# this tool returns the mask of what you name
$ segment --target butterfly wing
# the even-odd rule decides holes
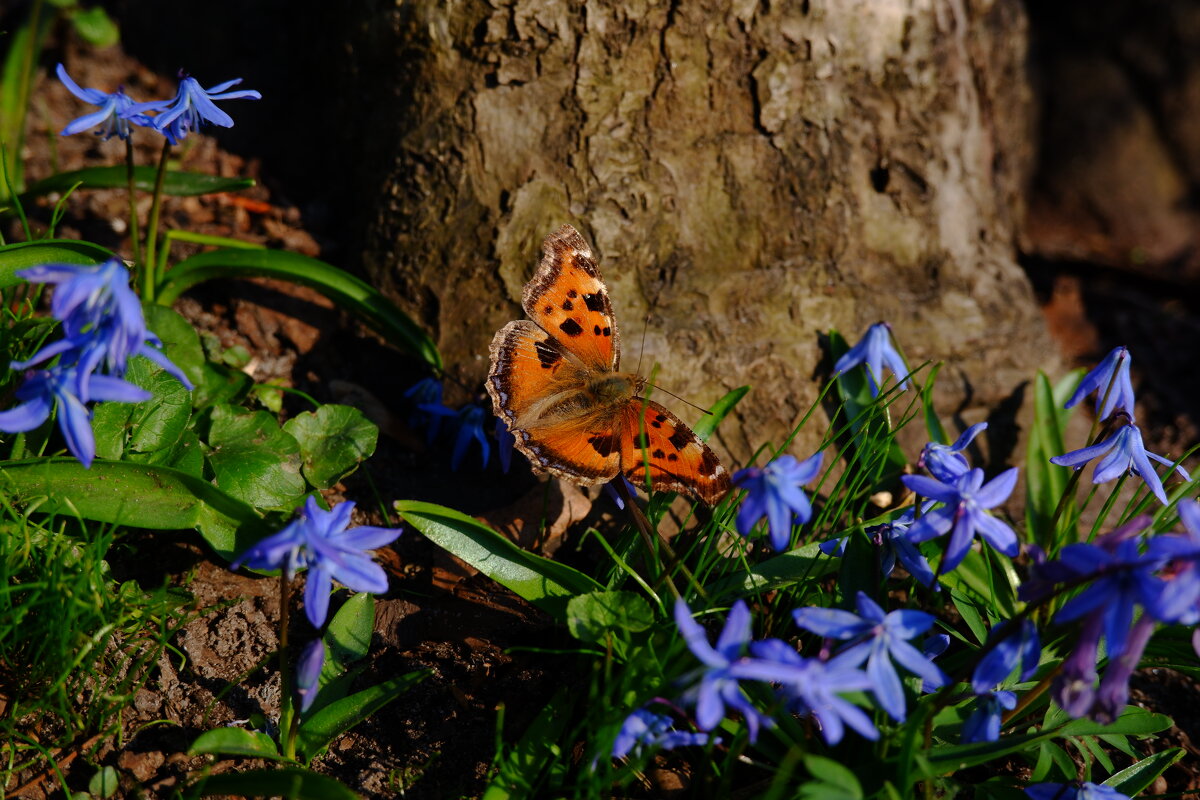
[[[645,486],[647,468],[654,490],[683,492],[714,506],[730,489],[729,474],[711,449],[679,418],[660,404],[635,397],[623,410],[624,419],[620,463],[621,473],[636,486]]]
[[[597,269],[591,250],[577,231],[569,225],[564,225],[543,241],[543,256],[533,277],[523,290],[523,307],[530,319],[560,342],[588,368],[595,371],[616,371],[619,367],[620,356],[619,335],[606,288]]]

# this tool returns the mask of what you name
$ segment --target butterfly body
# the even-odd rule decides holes
[[[647,382],[638,374],[621,372],[619,335],[608,295],[586,242],[571,226],[565,225],[545,239],[540,266],[522,293],[522,304],[530,319],[510,322],[497,333],[491,345],[491,368],[486,385],[496,412],[514,435],[516,448],[529,458],[534,468],[585,485],[607,482],[620,474],[636,484],[645,484],[647,470],[653,488],[685,492],[713,504],[729,490],[729,475],[711,450],[669,410],[641,396]]]

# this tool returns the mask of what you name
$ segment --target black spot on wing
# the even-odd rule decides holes
[[[661,449],[655,449],[651,454],[652,457],[656,459],[662,459],[666,457],[665,452]]]
[[[554,309],[551,305],[547,305],[543,307],[544,314],[548,315],[552,314]]]
[[[645,432],[641,432],[634,439],[635,446],[639,449],[646,449],[649,445],[649,435]]]
[[[561,308],[565,311],[571,311],[574,309],[574,305],[570,300],[566,300],[561,304]]]
[[[571,289],[567,291],[567,296],[572,299],[578,297],[578,293],[575,289]]]
[[[611,328],[606,326],[601,330],[601,334],[606,337],[611,336]]]
[[[617,440],[615,434],[596,434],[588,438],[587,441],[600,456],[606,457],[612,453],[617,447]]]
[[[583,295],[584,302],[589,311],[596,312],[600,312],[604,310],[605,306],[603,294],[597,293],[592,293]]]
[[[692,440],[688,432],[681,428],[675,430],[668,440],[677,451],[681,450]]]
[[[601,335],[602,329],[599,325],[595,325],[597,326],[594,326],[594,335],[599,336]]]
[[[560,353],[545,342],[540,341],[535,344],[535,350],[542,367],[548,369],[554,366],[562,357]]]
[[[701,466],[702,474],[706,476],[712,476],[716,474],[720,467],[720,462],[712,451],[705,447],[702,453]]]
[[[568,318],[558,327],[567,335],[573,337],[579,336],[583,331],[583,330],[579,323],[573,318]]]

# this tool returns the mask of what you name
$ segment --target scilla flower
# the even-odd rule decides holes
[[[1145,449],[1141,433],[1137,425],[1130,421],[1108,438],[1096,444],[1049,459],[1053,464],[1081,469],[1088,461],[1103,456],[1094,469],[1092,482],[1097,484],[1109,481],[1131,472],[1143,480],[1149,489],[1160,502],[1167,504],[1168,500],[1160,479],[1151,463],[1152,460],[1176,469],[1184,480],[1190,480],[1189,474],[1181,467],[1177,467],[1170,461]]]
[[[131,125],[150,126],[153,122],[147,117],[133,111],[134,101],[120,90],[112,93],[106,93],[94,88],[82,88],[72,80],[61,63],[56,68],[58,78],[69,91],[83,101],[101,107],[98,111],[76,118],[62,130],[61,135],[70,135],[98,127],[96,134],[106,141],[114,136],[127,141],[131,133]]]
[[[1130,356],[1126,347],[1120,346],[1111,351],[1099,365],[1086,375],[1064,407],[1069,408],[1073,407],[1089,394],[1096,392],[1096,411],[1100,419],[1105,419],[1116,409],[1122,409],[1132,418],[1134,414],[1135,401],[1130,376]]]
[[[867,368],[872,396],[877,396],[882,383],[882,369],[885,365],[893,372],[902,385],[907,386],[912,383],[906,379],[909,371],[903,359],[892,342],[890,326],[883,321],[871,326],[861,341],[840,357],[834,366],[834,378],[861,364]]]
[[[355,591],[381,593],[388,591],[387,577],[383,569],[372,561],[367,551],[389,544],[400,535],[400,530],[366,526],[347,530],[355,503],[347,501],[325,512],[311,495],[306,501],[300,516],[281,531],[258,542],[236,559],[230,567],[236,569],[242,566],[265,570],[285,570],[290,578],[306,567],[309,572],[304,594],[306,615],[314,627],[320,628],[325,622],[333,579]]]
[[[734,485],[747,489],[748,493],[741,505],[736,524],[738,532],[747,537],[762,517],[767,516],[770,542],[773,549],[782,552],[788,548],[793,523],[797,520],[801,523],[807,522],[812,516],[811,502],[800,487],[815,478],[821,467],[822,453],[818,453],[802,462],[789,455],[780,456],[763,468],[751,467],[737,471],[732,478]]]
[[[146,111],[159,111],[158,115],[153,119],[153,126],[173,144],[177,144],[206,122],[223,127],[233,127],[234,121],[228,114],[217,107],[214,101],[236,99],[261,99],[261,94],[254,90],[225,91],[241,82],[241,78],[230,80],[204,90],[196,79],[185,75],[181,80],[176,97],[172,100],[151,102],[135,104],[130,110],[136,113]]]

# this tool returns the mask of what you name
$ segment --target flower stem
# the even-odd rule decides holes
[[[168,158],[171,146],[170,140],[164,138],[164,142],[156,176],[152,202],[147,227],[143,279],[143,301],[151,301],[155,300],[158,278],[155,267],[155,254],[161,206],[162,192]]]
[[[295,759],[295,734],[294,713],[288,647],[289,617],[289,598],[290,590],[287,570],[283,569],[280,575],[280,621],[278,654],[279,658],[281,705],[279,726],[281,750],[285,758]]]
[[[134,151],[131,137],[125,139],[126,147],[127,186],[130,213],[129,218],[130,232],[133,260],[138,269],[146,270],[148,265],[142,264],[140,254],[140,238],[135,181],[135,174]]]

